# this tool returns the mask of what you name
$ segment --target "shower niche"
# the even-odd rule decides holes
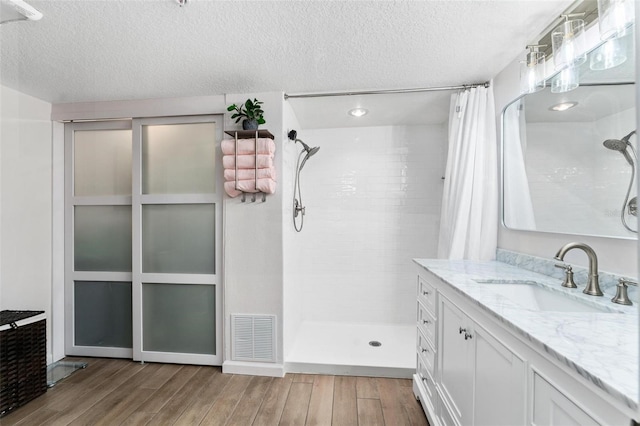
[[[635,152],[637,148],[635,90],[635,65],[633,35],[625,37],[627,61],[615,67],[604,70],[592,69],[590,58],[598,55],[598,49],[594,50],[580,69],[580,87],[564,93],[552,93],[550,86],[538,92],[524,95],[507,106],[502,113],[502,154],[503,224],[510,229],[633,239],[637,238],[637,219],[634,214],[634,201],[637,194],[635,179],[637,160]]]

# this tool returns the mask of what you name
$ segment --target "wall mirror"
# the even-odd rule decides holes
[[[632,213],[637,190],[635,182],[637,134],[624,138],[636,129],[634,35],[618,39],[616,50],[626,59],[612,68],[600,70],[604,44],[590,52],[579,73],[580,84],[576,89],[563,93],[552,93],[547,79],[547,87],[541,91],[524,95],[507,106],[503,111],[502,170],[503,224],[510,229],[636,239],[638,234],[627,229],[638,230],[638,220]],[[626,197],[632,202],[624,203]]]

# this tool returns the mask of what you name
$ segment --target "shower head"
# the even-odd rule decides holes
[[[320,147],[309,148],[309,147],[305,145],[307,153],[303,159],[301,164],[300,166],[300,170],[301,170],[308,159],[309,158],[314,155],[319,151]]]
[[[627,142],[623,140],[619,139],[608,139],[603,142],[604,146],[609,149],[622,152],[626,150],[627,146]]]
[[[635,130],[620,139],[608,139],[603,142],[603,145],[608,149],[609,149],[621,152],[630,165],[632,166],[634,165],[633,160],[628,151],[627,148],[630,144],[629,139],[636,132]]]

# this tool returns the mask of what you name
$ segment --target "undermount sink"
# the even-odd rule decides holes
[[[608,307],[571,298],[564,294],[550,290],[534,281],[520,280],[474,280],[482,285],[489,285],[492,290],[506,298],[528,310],[563,312],[620,313],[618,311]]]

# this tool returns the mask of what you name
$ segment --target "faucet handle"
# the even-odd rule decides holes
[[[627,286],[630,285],[634,286],[638,286],[638,283],[624,278],[621,278],[618,280],[620,284],[623,284]]]
[[[632,305],[632,303],[628,296],[627,289],[628,285],[632,285],[636,286],[638,285],[636,282],[628,280],[624,278],[620,278],[617,285],[616,294],[611,300],[613,302],[618,304],[627,305]]]
[[[564,287],[569,288],[577,288],[577,286],[574,281],[573,279],[573,275],[572,268],[570,265],[562,263],[558,263],[553,266],[566,270],[565,271],[565,277],[561,285]]]

